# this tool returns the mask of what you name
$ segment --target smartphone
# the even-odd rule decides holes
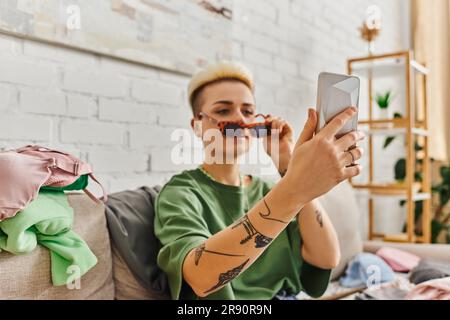
[[[316,108],[318,116],[318,123],[316,129],[316,133],[323,129],[334,117],[341,113],[346,109],[350,107],[355,107],[359,108],[360,82],[359,77],[340,74],[321,72],[318,78],[317,103]],[[345,126],[337,133],[336,138],[339,138],[348,133],[357,130],[358,120],[358,114],[345,124]]]

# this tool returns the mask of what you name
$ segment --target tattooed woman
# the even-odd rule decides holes
[[[319,297],[324,293],[329,281],[331,270],[337,266],[340,258],[338,239],[326,212],[317,199],[342,181],[360,174],[361,167],[353,162],[362,156],[362,148],[351,148],[364,137],[363,132],[352,132],[338,139],[334,136],[356,113],[356,109],[351,107],[336,117],[316,135],[317,113],[310,108],[308,119],[298,140],[294,141],[292,126],[279,117],[266,116],[262,121],[256,113],[253,78],[245,67],[237,63],[223,62],[206,68],[193,77],[189,85],[189,99],[193,112],[192,127],[196,136],[202,139],[205,152],[204,163],[195,170],[186,170],[172,178],[163,188],[156,201],[155,232],[162,244],[157,263],[168,276],[172,299],[273,299],[280,295],[294,295],[303,290],[312,297]],[[281,178],[277,183],[271,183],[258,177],[240,174],[238,158],[249,151],[250,143],[264,132],[255,123],[266,124],[265,149],[278,168]]]

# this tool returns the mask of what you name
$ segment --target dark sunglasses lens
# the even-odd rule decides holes
[[[265,125],[260,125],[252,128],[251,132],[253,136],[258,137],[256,138],[266,137],[270,135],[270,127]]]
[[[244,129],[240,126],[237,124],[228,124],[224,126],[224,135],[227,137],[241,137],[245,135]]]

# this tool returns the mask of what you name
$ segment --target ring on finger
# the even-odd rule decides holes
[[[348,166],[352,166],[355,165],[355,157],[352,152],[352,149],[350,150],[345,151],[347,152],[351,155],[352,159],[351,164]]]

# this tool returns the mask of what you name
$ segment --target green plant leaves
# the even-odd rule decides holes
[[[387,137],[384,143],[383,148],[384,149],[385,149],[394,141],[396,137],[394,136],[390,136],[392,137]]]
[[[381,109],[386,109],[389,107],[392,97],[392,92],[390,91],[385,92],[387,93],[381,94],[377,94],[375,99],[378,105]]]
[[[442,180],[439,184],[432,186],[432,192],[439,194],[439,204],[440,208],[445,208],[447,204],[450,200],[450,166],[442,166],[440,169]],[[432,242],[436,243],[441,232],[446,232],[446,242],[450,245],[450,225],[447,224],[446,219],[447,221],[446,215],[442,215],[441,220],[434,219],[432,222]]]
[[[395,179],[400,182],[404,181],[406,177],[406,159],[402,158],[403,159],[399,159],[395,165],[394,171],[395,173]]]
[[[450,167],[446,167],[444,166],[440,168],[440,174],[444,182],[448,185],[450,185]]]
[[[390,136],[386,138],[383,146],[383,149],[385,149],[397,138],[394,136]],[[402,118],[402,114],[401,114],[397,112],[395,113],[394,114],[394,119],[397,119]]]
[[[422,151],[423,149],[423,148],[416,140],[415,145],[415,151]]]

